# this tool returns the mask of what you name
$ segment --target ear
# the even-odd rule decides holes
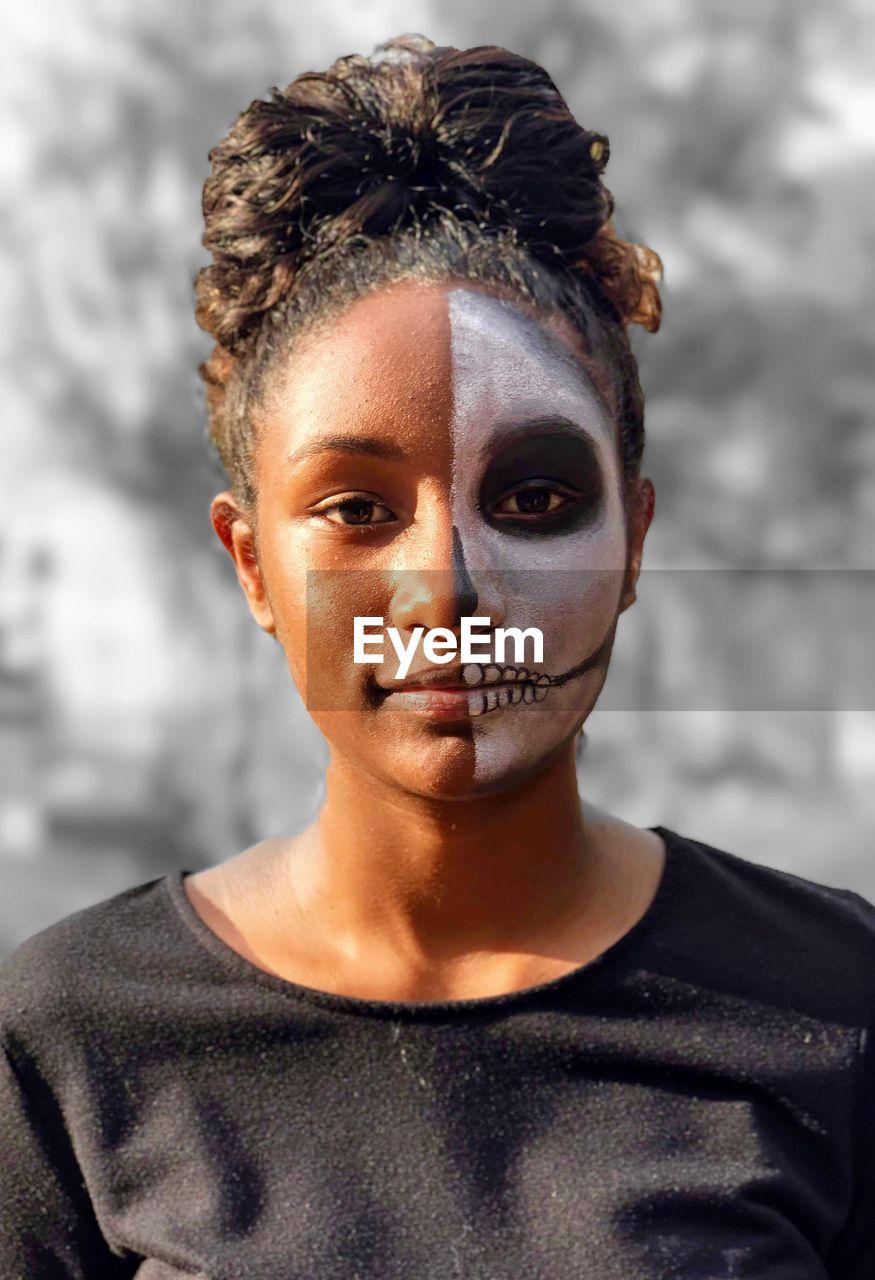
[[[215,531],[233,559],[239,581],[246,597],[250,612],[260,627],[270,634],[275,634],[275,625],[258,558],[254,529],[249,519],[232,494],[226,491],[217,495],[212,501],[210,509],[211,520]]]
[[[645,477],[637,480],[630,494],[629,504],[627,566],[623,592],[618,612],[623,612],[637,599],[636,586],[640,571],[644,540],[651,523],[655,508],[655,489],[650,479]]]

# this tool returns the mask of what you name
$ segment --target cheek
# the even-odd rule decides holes
[[[353,662],[355,617],[385,617],[388,608],[386,576],[379,571],[331,568],[309,569],[301,578],[301,596],[292,605],[289,632],[294,653],[287,652],[289,663],[306,704],[311,711],[328,710],[349,711],[359,706],[362,675],[379,670],[370,664],[363,665]],[[380,631],[375,623],[370,631]]]
[[[510,625],[536,627],[544,634],[543,661],[539,666],[552,675],[558,675],[588,658],[599,649],[615,621],[621,592],[622,574],[608,571],[556,570],[536,576],[525,585],[526,595],[516,594],[508,609]],[[573,682],[565,689],[555,691],[565,700],[573,700],[581,682]],[[551,694],[550,700],[555,708],[557,699]]]

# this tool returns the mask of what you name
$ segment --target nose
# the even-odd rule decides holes
[[[443,627],[459,636],[462,617],[488,616],[493,626],[500,625],[504,618],[504,608],[485,571],[472,571],[469,566],[466,546],[445,500],[432,516],[423,519],[409,529],[403,552],[393,566],[389,624],[404,632],[420,626],[427,630]]]

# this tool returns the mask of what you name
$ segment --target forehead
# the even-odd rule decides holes
[[[527,305],[471,284],[404,281],[366,295],[298,341],[269,402],[299,439],[326,427],[326,419],[342,420],[346,428],[387,425],[399,436],[444,428],[467,417],[473,430],[484,428],[511,408],[515,414],[560,413],[585,423],[588,431],[608,442],[614,438],[610,415],[580,359],[569,324],[535,314]]]
[[[548,407],[585,421],[592,434],[612,435],[608,412],[578,355],[567,325],[536,315],[525,306],[487,292],[458,287],[447,290],[447,300],[457,418],[468,415],[481,421],[491,408],[500,410],[502,401],[512,399],[519,413],[536,413]]]

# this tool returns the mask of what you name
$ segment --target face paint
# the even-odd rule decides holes
[[[506,774],[524,772],[565,738],[574,734],[599,694],[612,644],[627,554],[620,468],[610,417],[586,375],[537,321],[492,295],[458,287],[448,292],[453,370],[452,516],[457,535],[457,558],[481,593],[501,600],[500,626],[540,627],[545,639],[545,663],[536,675],[525,669],[500,689],[498,667],[476,664],[466,670],[466,681],[486,686],[472,697],[475,780],[490,784]],[[514,514],[534,506],[536,515]]]

